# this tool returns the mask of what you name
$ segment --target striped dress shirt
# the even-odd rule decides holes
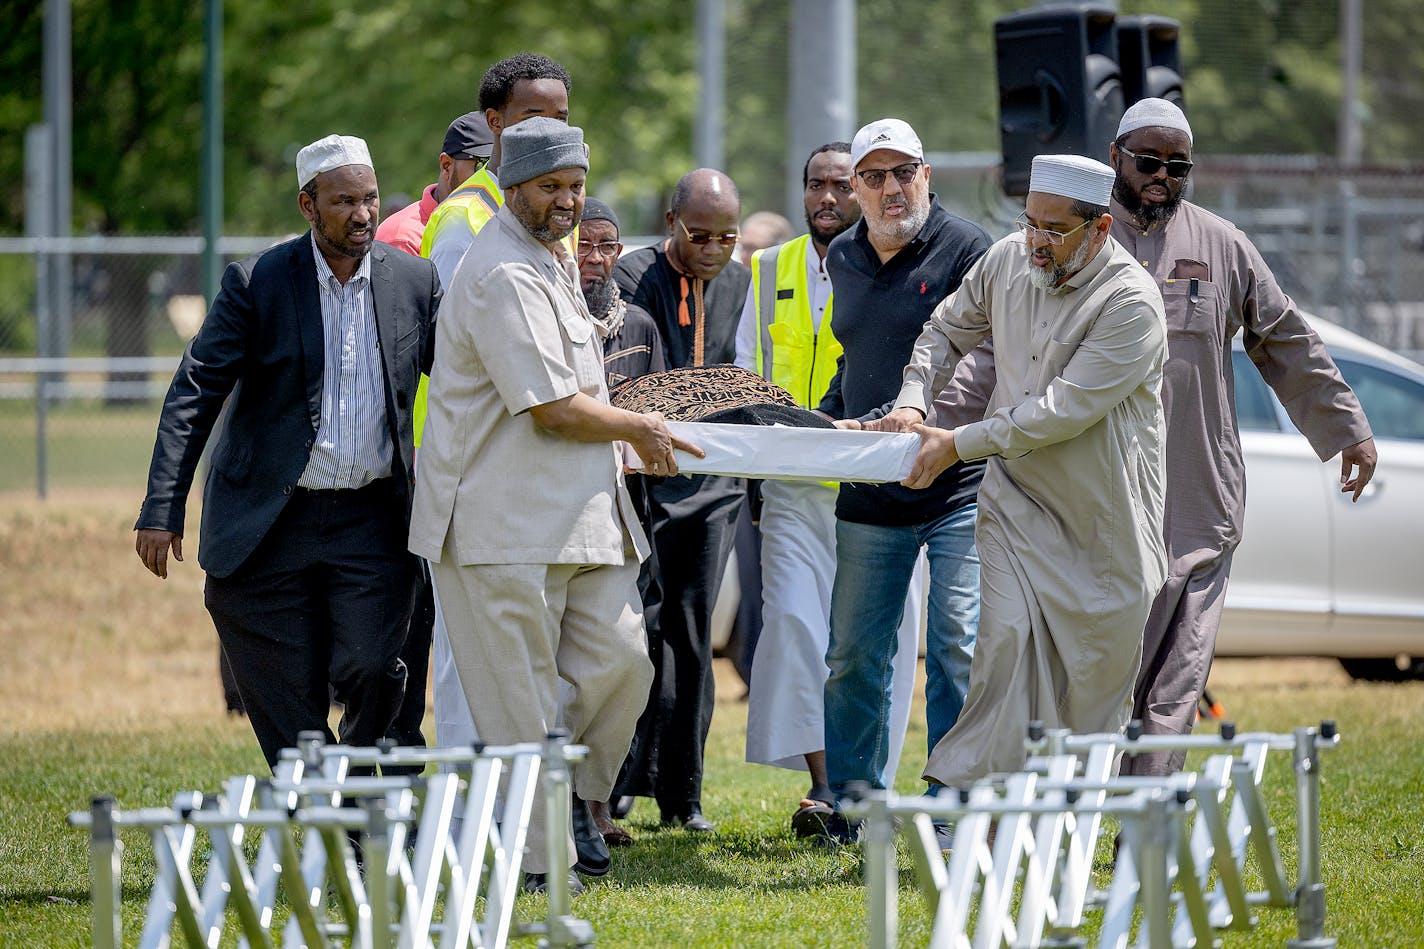
[[[307,489],[355,489],[392,474],[393,448],[386,420],[385,393],[370,284],[370,257],[363,257],[355,275],[343,285],[333,273],[312,236],[323,327],[324,359],[319,426],[308,463],[297,484]]]

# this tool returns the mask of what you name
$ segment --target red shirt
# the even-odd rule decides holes
[[[412,203],[392,214],[379,224],[375,238],[414,256],[419,256],[424,230],[438,203],[434,196],[436,185],[431,183],[425,190],[420,200]]]

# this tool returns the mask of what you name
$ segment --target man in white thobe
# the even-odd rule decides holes
[[[935,311],[917,343],[888,427],[921,422],[932,398],[946,385],[957,362],[991,332],[996,347],[997,383],[984,419],[949,431],[914,424],[924,442],[905,485],[920,488],[954,460],[986,458],[976,535],[981,561],[981,620],[966,704],[955,726],[932,751],[924,777],[952,787],[1023,767],[1025,730],[1031,719],[1078,732],[1115,731],[1126,723],[1141,655],[1143,623],[1164,577],[1161,377],[1167,340],[1163,304],[1155,283],[1109,234],[1112,169],[1079,155],[1036,157],[1021,232],[997,242]]]

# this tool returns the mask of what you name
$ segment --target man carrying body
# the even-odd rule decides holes
[[[608,406],[599,335],[581,295],[576,264],[561,243],[579,221],[587,163],[581,130],[540,116],[505,131],[501,173],[507,203],[476,239],[450,290],[431,377],[429,431],[416,490],[409,547],[432,563],[460,679],[481,738],[498,743],[541,741],[560,716],[558,679],[571,685],[562,713],[573,742],[588,746],[588,757],[573,768],[574,793],[584,800],[606,801],[630,741],[652,673],[647,658],[635,578],[647,544],[624,486],[615,439],[627,441],[654,470],[675,474],[674,447],[696,450],[673,438],[659,417],[632,413]],[[542,890],[549,874],[573,865],[547,866],[544,833],[568,833],[567,828],[546,828],[536,807],[528,839],[526,890]]]
[[[962,357],[993,332],[997,380],[985,418],[950,430],[915,425],[924,440],[906,485],[925,488],[941,468],[964,457],[989,459],[980,490],[977,535],[982,577],[981,615],[968,697],[959,720],[931,753],[925,777],[944,785],[963,786],[994,773],[1020,770],[1025,762],[1024,739],[1029,720],[1082,733],[1116,731],[1125,724],[1141,649],[1141,626],[1164,577],[1161,379],[1167,333],[1156,285],[1108,234],[1111,168],[1081,156],[1037,156],[1020,233],[998,241],[935,311],[916,344],[893,415],[918,420]]]
[[[926,667],[926,714],[931,748],[956,720],[966,691],[978,617],[979,571],[973,529],[982,461],[953,465],[924,493],[896,485],[842,484],[836,504],[836,571],[832,596],[824,707],[827,776],[838,802],[848,782],[864,781],[878,787],[894,779],[889,773],[892,665],[898,652],[907,591],[922,548],[928,551],[930,581]],[[991,242],[981,228],[944,210],[930,189],[930,172],[915,130],[899,119],[882,119],[862,127],[853,140],[851,158],[863,221],[831,242],[826,262],[836,292],[832,328],[844,348],[843,364],[819,408],[832,419],[877,418],[899,390],[900,377],[916,339],[934,306],[952,291]],[[957,383],[966,394],[963,406],[941,425],[979,419],[993,378],[992,354],[983,348],[965,363]],[[853,830],[838,812],[826,824],[830,841],[852,840]]]
[[[461,116],[448,126],[438,161],[439,174],[436,182],[427,187],[419,200],[386,217],[378,227],[377,238],[414,256],[419,256],[425,229],[434,211],[451,193],[484,167],[491,157],[494,141],[489,125],[481,112],[472,112]]]
[[[326,730],[330,686],[345,709],[340,728],[341,742],[368,746],[383,736],[401,699],[406,673],[399,660],[415,590],[417,563],[405,550],[412,472],[411,406],[419,374],[430,366],[440,288],[433,266],[374,242],[380,196],[368,149],[361,139],[331,135],[302,149],[297,155],[298,204],[311,232],[228,267],[210,312],[185,354],[164,403],[145,499],[137,524],[136,552],[153,574],[166,578],[168,552],[181,561],[185,500],[199,459],[225,401],[229,403],[204,496],[200,565],[208,572],[204,596],[268,765],[305,730]]]
[[[699,833],[714,829],[701,811],[703,751],[713,711],[714,691],[711,662],[711,615],[726,565],[744,495],[742,479],[697,475],[650,481],[651,517],[662,593],[661,608],[648,621],[649,648],[656,674],[630,759],[619,782],[619,797],[654,796],[664,821]],[[745,267],[730,260],[736,241],[741,202],[729,177],[709,168],[690,172],[677,183],[666,218],[671,237],[662,244],[626,254],[613,272],[624,298],[647,311],[658,325],[668,366],[675,368],[733,362],[737,322],[751,276]]]
[[[1143,663],[1135,691],[1133,717],[1141,720],[1146,734],[1189,734],[1212,661],[1233,552],[1240,541],[1245,499],[1245,478],[1235,410],[1231,339],[1243,330],[1246,352],[1323,462],[1340,453],[1342,490],[1358,499],[1374,473],[1376,454],[1369,424],[1358,402],[1320,340],[1281,288],[1253,245],[1234,225],[1183,199],[1193,146],[1190,126],[1179,108],[1162,99],[1143,99],[1124,114],[1110,156],[1115,169],[1112,234],[1160,286],[1169,329],[1169,356],[1162,391],[1166,428],[1167,477],[1165,523],[1169,573],[1145,626]],[[1182,768],[1185,751],[1146,754],[1124,760],[1123,773],[1166,774]]]
[[[823,709],[831,593],[836,568],[835,525],[836,484],[768,480],[762,486],[761,538],[762,630],[751,671],[746,752],[747,761],[809,771],[812,786],[791,820],[801,837],[820,833],[834,803],[826,772]],[[752,255],[752,279],[737,335],[737,363],[792,393],[804,408],[815,409],[835,375],[841,348],[831,330],[832,287],[825,259],[831,240],[856,224],[861,215],[851,167],[849,143],[835,142],[813,151],[803,170],[804,204],[809,234]],[[922,588],[912,583],[895,655],[885,784],[895,772],[909,716],[916,667]]]

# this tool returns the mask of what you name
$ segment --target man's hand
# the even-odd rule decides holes
[[[1352,503],[1357,502],[1372,478],[1377,464],[1377,453],[1372,436],[1341,451],[1341,493],[1352,493]],[[1353,468],[1359,468],[1352,476]]]
[[[642,414],[644,422],[638,435],[627,439],[644,464],[644,473],[660,477],[670,477],[678,474],[678,468],[673,449],[685,451],[698,458],[705,457],[705,452],[697,446],[673,435],[667,427],[660,412]]]
[[[876,431],[902,433],[914,431],[916,427],[924,423],[926,416],[917,409],[910,407],[896,408],[888,414],[878,419],[865,423],[863,427],[867,430]]]
[[[147,569],[161,579],[168,579],[168,555],[171,547],[174,559],[180,562],[183,560],[181,535],[170,531],[158,529],[141,529],[136,532],[135,550]]]
[[[915,424],[911,430],[922,438],[921,445],[910,473],[902,482],[904,486],[914,489],[928,488],[940,474],[954,463],[960,460],[954,445],[953,431]]]
[[[835,428],[843,430],[861,430],[864,426],[856,419],[842,419],[833,421]]]

